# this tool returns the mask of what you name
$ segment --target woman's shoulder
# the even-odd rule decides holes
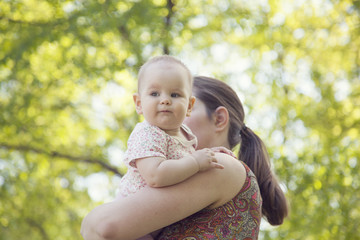
[[[224,169],[226,173],[226,176],[228,173],[230,178],[234,177],[236,177],[240,174],[238,173],[246,173],[246,169],[243,162],[239,160],[234,156],[224,153],[215,153],[215,155],[219,163],[223,164],[225,168]]]
[[[210,178],[212,178],[212,184],[219,190],[218,200],[209,206],[211,208],[215,208],[224,204],[232,199],[239,193],[243,186],[245,182],[247,174],[246,168],[241,161],[227,154],[221,153],[216,153],[216,157],[219,163],[223,165],[225,169],[216,169],[216,171],[212,171]]]

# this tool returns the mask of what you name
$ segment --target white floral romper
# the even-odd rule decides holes
[[[134,193],[146,185],[145,181],[140,174],[136,166],[136,159],[148,157],[162,157],[166,159],[179,159],[186,155],[191,153],[194,151],[197,144],[197,140],[195,136],[187,126],[183,125],[180,128],[186,133],[188,141],[185,141],[179,138],[169,135],[158,127],[152,125],[145,121],[144,121],[136,125],[128,140],[128,148],[126,152],[124,161],[128,168],[127,173],[121,178],[118,197],[128,196],[129,194]]]

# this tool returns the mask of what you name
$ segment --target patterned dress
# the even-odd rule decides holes
[[[120,182],[118,198],[124,197],[137,191],[147,185],[136,167],[136,159],[148,157],[162,157],[166,159],[179,159],[186,155],[191,153],[194,151],[197,144],[197,140],[195,136],[187,126],[183,125],[181,127],[188,140],[186,141],[180,138],[169,135],[159,128],[144,121],[136,125],[128,140],[128,148],[126,152],[124,161],[128,168],[127,173],[122,178]]]
[[[255,176],[245,163],[242,162],[246,170],[247,177],[243,186],[239,193],[230,201],[223,205],[214,209],[204,209],[182,220],[164,228],[157,238],[159,240],[185,240],[220,239],[229,239],[252,240],[258,238],[261,215],[262,198],[261,197],[259,187]]]

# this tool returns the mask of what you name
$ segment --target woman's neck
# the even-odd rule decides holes
[[[230,145],[227,138],[229,136],[226,133],[222,132],[218,132],[213,138],[210,145],[212,145],[209,147],[215,147],[222,146],[227,148],[231,150],[230,147]]]

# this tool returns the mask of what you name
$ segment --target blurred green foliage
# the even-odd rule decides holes
[[[139,66],[151,56],[166,53],[179,57],[197,74],[211,75],[226,81],[238,92],[246,107],[248,125],[257,132],[268,146],[274,168],[287,194],[291,210],[289,217],[282,226],[273,228],[263,224],[260,239],[360,239],[360,180],[359,176],[360,136],[360,1],[341,0],[282,1],[208,0],[186,1],[156,0],[130,1],[102,0],[2,0],[0,6],[0,239],[81,239],[79,232],[81,219],[94,207],[107,198],[98,198],[90,190],[98,182],[90,177],[102,173],[108,186],[107,197],[112,195],[118,179],[126,171],[117,160],[126,147],[126,141],[133,127],[140,119],[135,113],[131,95],[136,91],[136,74]]]

